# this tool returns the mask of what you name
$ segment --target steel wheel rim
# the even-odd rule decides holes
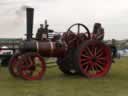
[[[23,78],[27,80],[38,80],[42,79],[43,76],[45,72],[46,68],[44,60],[38,53],[25,53],[27,54],[23,54],[22,57],[23,62],[20,66],[20,73]],[[39,63],[40,61],[40,66],[38,63],[38,66],[36,61],[35,63],[35,59],[38,58],[39,61],[40,59]],[[40,67],[40,70],[36,70],[39,69],[36,67]],[[30,64],[30,60],[31,59],[32,62]],[[25,61],[25,59],[28,60],[28,61]],[[28,58],[30,58],[29,61],[28,59]],[[29,57],[34,57],[32,58]],[[37,71],[39,72],[36,72]]]
[[[100,42],[94,41],[93,42],[89,42],[86,46],[84,46],[80,52],[79,62],[80,66],[80,69],[83,74],[84,75],[90,78],[95,78],[104,76],[109,70],[111,63],[111,58],[110,49],[104,44]]]

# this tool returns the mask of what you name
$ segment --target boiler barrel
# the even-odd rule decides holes
[[[23,52],[37,52],[41,54],[42,56],[49,57],[57,57],[64,56],[64,54],[65,54],[67,49],[66,45],[62,42],[61,43],[59,42],[45,41],[38,41],[34,40],[36,41],[27,41],[23,42],[20,46],[20,51]]]

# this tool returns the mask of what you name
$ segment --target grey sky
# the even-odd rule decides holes
[[[113,39],[111,38],[119,39],[123,39],[128,38],[128,5],[127,7],[128,1],[126,0],[0,0],[0,10],[1,8],[0,15],[0,38],[9,37],[23,37],[26,32],[25,17],[25,12],[23,8],[23,6],[30,6],[35,8],[34,25],[34,35],[40,23],[43,23],[44,19],[48,19],[49,24],[51,29],[52,27],[55,31],[60,32],[65,32],[69,26],[75,23],[79,22],[85,24],[92,32],[93,24],[96,22],[101,22],[106,31],[105,38],[108,39]]]

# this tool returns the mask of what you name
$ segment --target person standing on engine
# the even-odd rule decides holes
[[[36,39],[39,40],[47,40],[48,36],[48,32],[47,31],[43,26],[43,24],[40,24],[40,28],[38,28],[36,35]]]
[[[104,39],[104,27],[103,29],[100,23],[95,23],[94,25],[92,37],[93,39],[102,40]]]

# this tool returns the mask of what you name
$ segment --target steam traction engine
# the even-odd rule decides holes
[[[80,74],[89,78],[98,78],[103,76],[107,74],[110,68],[112,61],[111,51],[108,45],[104,44],[102,40],[104,35],[102,34],[97,35],[99,31],[99,33],[103,33],[103,29],[99,23],[96,23],[94,27],[94,32],[90,33],[88,28],[84,25],[79,23],[77,23],[73,25],[65,32],[60,36],[56,35],[52,38],[50,39],[46,38],[44,39],[32,38],[33,18],[33,8],[27,8],[27,34],[27,39],[22,42],[17,50],[10,60],[9,65],[9,69],[11,74],[15,77],[22,77],[23,79],[30,80],[38,80],[42,78],[43,77],[46,70],[46,65],[44,59],[44,57],[56,57],[57,59],[57,66],[58,64],[60,70],[65,74],[71,75]],[[49,29],[45,27],[45,31],[49,32]],[[76,28],[76,32],[72,30]]]

